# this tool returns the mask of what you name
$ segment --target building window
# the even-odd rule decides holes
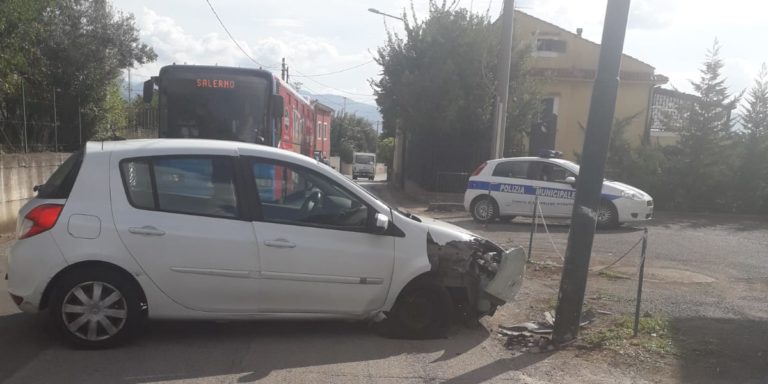
[[[538,52],[561,53],[566,53],[566,41],[562,40],[555,39],[549,38],[537,38],[536,51]]]

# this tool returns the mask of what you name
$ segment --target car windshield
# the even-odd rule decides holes
[[[356,155],[354,159],[355,164],[359,164],[368,165],[373,164],[374,158],[374,156],[368,155]]]

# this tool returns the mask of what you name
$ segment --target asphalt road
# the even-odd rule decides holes
[[[388,340],[373,335],[364,323],[330,322],[241,322],[223,323],[153,322],[146,334],[127,346],[107,351],[75,351],[62,344],[49,332],[45,317],[19,314],[5,292],[5,281],[0,278],[0,382],[19,383],[71,382],[76,383],[126,382],[131,383],[168,382],[218,383],[223,382],[359,382],[468,383],[488,382],[567,383],[580,376],[584,382],[644,382],[644,377],[603,364],[589,364],[569,353],[512,356],[487,329],[455,329],[447,339],[427,341]],[[649,224],[648,267],[650,271],[644,295],[644,310],[663,312],[698,333],[712,332],[715,326],[735,334],[752,335],[765,342],[768,327],[763,319],[768,318],[768,267],[765,256],[768,243],[768,221],[753,216],[689,215],[660,213]],[[523,219],[480,227],[461,211],[435,214],[499,243],[527,244],[531,222]],[[598,232],[595,239],[592,266],[606,265],[631,247],[643,233],[639,227],[626,227],[618,230]],[[533,260],[559,263],[553,244],[563,253],[568,227],[562,223],[548,223],[552,238],[540,233],[535,236]],[[634,279],[600,279],[591,277],[588,295],[609,294],[624,298],[634,297]],[[557,278],[525,283],[521,296],[529,296],[549,290],[550,296],[556,296]],[[519,309],[514,304],[503,307],[493,319],[484,319],[486,325],[514,318]],[[616,266],[618,272],[630,274],[636,270],[637,254],[631,254]],[[369,189],[390,199],[383,183],[360,182]],[[4,272],[4,257],[10,241],[0,244],[0,277]],[[733,347],[733,353],[749,353],[756,357],[762,350]],[[692,375],[701,368],[697,359],[687,364]],[[765,370],[766,364],[742,367],[747,371]],[[717,320],[703,323],[690,320],[699,318]],[[417,210],[417,204],[409,203],[405,206]]]

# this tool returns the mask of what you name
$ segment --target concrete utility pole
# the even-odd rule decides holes
[[[285,58],[282,58],[281,71],[281,80],[285,81],[286,79],[286,67]]]
[[[604,175],[604,170],[614,116],[619,80],[619,73],[630,3],[630,0],[608,0],[596,78],[593,89],[582,152],[581,168],[576,185],[576,194],[573,208],[571,226],[563,269],[554,326],[553,341],[557,344],[567,343],[578,336],[579,326],[588,274],[588,270],[596,224],[596,216],[599,208]]]
[[[512,43],[514,12],[514,0],[504,0],[502,19],[502,37],[497,69],[497,78],[496,101],[494,119],[494,130],[492,139],[491,158],[496,159],[504,156],[505,129],[506,125],[511,61],[512,57]]]

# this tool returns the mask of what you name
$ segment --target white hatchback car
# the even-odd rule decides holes
[[[571,218],[575,193],[574,185],[579,172],[579,166],[573,162],[556,158],[534,157],[521,157],[490,160],[480,165],[469,178],[463,204],[477,222],[488,222],[500,217],[510,219],[516,216],[533,216],[535,201],[537,195],[541,212],[546,217]],[[620,182],[605,180],[603,184],[601,204],[597,214],[597,226],[602,227],[615,227],[624,223],[650,220],[653,215],[654,200],[646,193],[638,189]]]
[[[147,317],[161,319],[297,319],[308,318],[371,319],[388,335],[414,338],[441,337],[457,312],[472,317],[493,313],[497,306],[513,299],[522,282],[526,257],[520,247],[504,248],[450,224],[421,218],[394,210],[334,170],[302,155],[264,146],[224,141],[162,139],[88,143],[84,151],[72,155],[38,191],[38,195],[20,210],[17,241],[8,255],[8,289],[14,302],[26,313],[48,309],[52,320],[67,340],[80,347],[108,347],[134,333]]]

